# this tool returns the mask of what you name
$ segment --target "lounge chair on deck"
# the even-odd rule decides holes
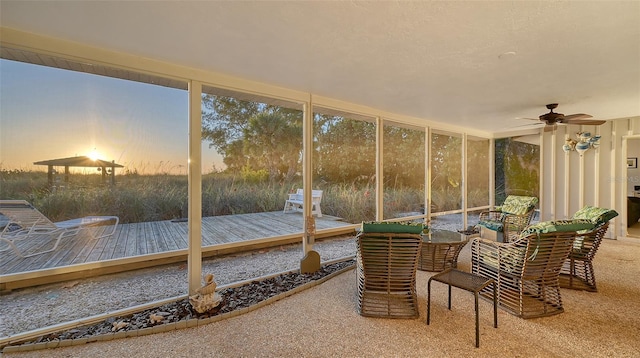
[[[60,242],[64,238],[71,237],[76,235],[83,229],[96,226],[112,225],[112,230],[105,229],[102,234],[92,238],[97,239],[112,236],[119,222],[119,217],[115,216],[90,216],[58,222],[52,222],[29,203],[23,200],[0,200],[0,214],[8,219],[0,234],[0,240],[7,245],[0,244],[0,252],[7,251],[11,248],[19,257],[29,257],[42,254],[56,250]],[[25,255],[23,251],[16,245],[16,242],[26,240],[55,240],[53,246],[50,248]]]

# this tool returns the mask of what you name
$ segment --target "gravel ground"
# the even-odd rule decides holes
[[[28,331],[56,324],[163,299],[188,294],[186,264],[177,264],[97,277],[18,290],[0,297],[0,337]],[[293,244],[254,252],[231,255],[203,261],[202,273],[213,273],[218,286],[285,271],[299,269],[300,260],[303,256],[301,244]],[[351,236],[316,241],[313,249],[318,251],[322,262],[355,255],[355,239]]]

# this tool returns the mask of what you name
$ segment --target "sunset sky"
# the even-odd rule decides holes
[[[32,162],[97,153],[99,158],[124,165],[127,169],[145,173],[167,172],[185,174],[188,154],[188,95],[186,91],[64,70],[0,59],[0,169],[46,170],[46,166],[35,166]],[[219,169],[224,168],[220,156],[203,142],[203,172],[210,172],[214,164]]]

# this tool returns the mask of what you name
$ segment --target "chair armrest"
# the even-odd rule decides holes
[[[479,221],[501,221],[503,213],[502,211],[496,210],[488,210],[490,211],[485,211],[480,213],[479,216]]]
[[[512,274],[522,271],[524,258],[523,255],[525,251],[524,248],[515,245],[511,243],[504,243],[496,242],[484,239],[476,238],[472,243],[472,268],[474,272],[489,275],[489,271],[498,272],[507,272]]]
[[[506,214],[504,218],[503,234],[504,242],[510,242],[514,241],[518,239],[521,233],[529,224],[531,220],[531,216],[526,214],[524,215]]]

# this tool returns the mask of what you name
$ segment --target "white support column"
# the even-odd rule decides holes
[[[579,168],[578,175],[579,179],[578,204],[578,208],[582,208],[584,205],[584,200],[585,182],[584,178],[586,174],[585,171],[586,170],[585,163],[585,156],[586,152],[584,153],[579,153]],[[565,217],[569,218],[573,213],[567,212]],[[581,125],[579,132],[583,132],[583,128]]]
[[[599,208],[600,204],[600,150],[599,145],[594,149],[595,153],[594,156],[595,158],[593,175],[594,177],[594,189],[595,187],[594,201],[593,205]],[[596,135],[600,135],[600,128],[598,125],[596,128]]]
[[[628,200],[627,185],[629,179],[628,176],[628,169],[623,167],[621,171],[622,175],[619,179],[615,181],[614,187],[619,185],[621,190],[620,191],[620,202],[624,202]],[[628,208],[623,208],[623,209],[619,218],[622,225],[621,226],[622,229],[619,234],[625,237],[628,235],[628,228],[627,212]],[[629,136],[622,136],[621,154],[621,158],[626,160],[628,157],[628,140]],[[614,228],[614,236],[616,231]],[[617,184],[622,182],[622,185]],[[615,174],[615,171],[611,172]]]
[[[547,201],[545,200],[546,196],[546,187],[544,179],[545,177],[545,169],[546,165],[545,160],[545,149],[543,131],[539,131],[539,141],[540,145],[539,152],[539,191],[538,195],[539,201],[539,213],[538,220],[543,222],[543,217],[546,217],[545,206]]]
[[[571,172],[570,168],[571,164],[571,159],[570,152],[565,154],[564,179],[564,203],[563,213],[562,217],[570,217],[569,211],[570,209],[570,203],[571,195],[570,190],[571,176]],[[554,131],[552,135],[552,149],[555,154],[556,152],[556,136]],[[568,134],[565,134],[565,139],[568,138]]]
[[[549,207],[551,211],[545,219],[552,220],[556,220],[556,212],[558,211],[556,207],[556,192],[558,189],[558,180],[554,179],[558,177],[558,160],[556,156],[555,133],[554,131],[551,137],[551,149],[549,152],[549,158],[551,158],[551,162],[550,166],[551,170],[551,173],[549,173],[549,178],[553,178],[550,184],[551,186],[548,191],[542,193],[546,197],[545,193],[549,195]],[[539,219],[542,220],[542,217]],[[569,159],[565,159],[565,161]]]
[[[303,104],[303,214],[304,218],[303,223],[303,251],[304,255],[300,262],[300,273],[312,273],[318,271],[321,267],[320,255],[312,249],[315,242],[315,219],[312,215],[312,188],[313,182],[312,178],[313,136],[313,98],[310,93],[308,102]]]
[[[201,111],[202,106],[201,101],[202,84],[196,81],[189,82],[189,112],[188,165],[188,279],[189,295],[195,294],[195,291],[202,286],[201,280],[202,272],[202,202],[201,151],[202,116]]]
[[[626,170],[626,163],[623,168],[622,163],[617,163],[617,157],[616,152],[618,147],[616,144],[618,140],[618,127],[614,121],[611,125],[611,133],[609,155],[609,169],[612,174],[613,179],[624,177],[627,178]],[[618,202],[621,204],[626,205],[626,178],[623,184],[614,183],[614,185],[610,185],[611,208],[616,208]],[[612,233],[612,239],[617,239],[617,236],[627,236],[626,218],[622,218],[622,220],[618,220],[618,218],[614,218],[613,223],[613,229],[609,229]],[[622,150],[619,158],[626,161],[626,147]],[[620,189],[621,187],[624,188],[620,195],[620,199],[625,201],[621,201],[617,200],[616,189]],[[620,214],[626,216],[626,211],[624,211]]]
[[[311,227],[314,220],[312,217],[312,178],[313,175],[312,170],[313,136],[313,112],[312,97],[310,94],[309,103],[303,104],[303,204],[303,217],[305,218],[303,226],[304,237],[303,240],[303,250],[305,255],[312,251],[314,243],[315,228]]]
[[[424,147],[425,153],[425,198],[424,197],[425,207],[424,211],[425,213],[425,219],[426,221],[430,220],[431,210],[431,153],[431,132],[430,127],[425,127],[425,143]]]
[[[383,185],[384,181],[383,174],[383,167],[384,163],[383,158],[383,153],[384,147],[383,138],[384,134],[383,121],[380,117],[376,117],[375,125],[376,125],[376,221],[382,221],[384,217],[384,211],[383,200],[384,196],[383,189],[384,191]]]
[[[491,137],[489,144],[489,154],[488,158],[489,174],[489,203],[491,209],[495,206],[495,171],[496,166],[495,161],[496,163],[495,152],[495,139]]]
[[[463,132],[462,137],[462,143],[461,152],[462,156],[461,165],[462,194],[462,207],[463,225],[463,229],[466,229],[468,220],[467,219],[468,196],[467,179],[467,160],[468,156],[467,149],[468,151],[467,134]]]

